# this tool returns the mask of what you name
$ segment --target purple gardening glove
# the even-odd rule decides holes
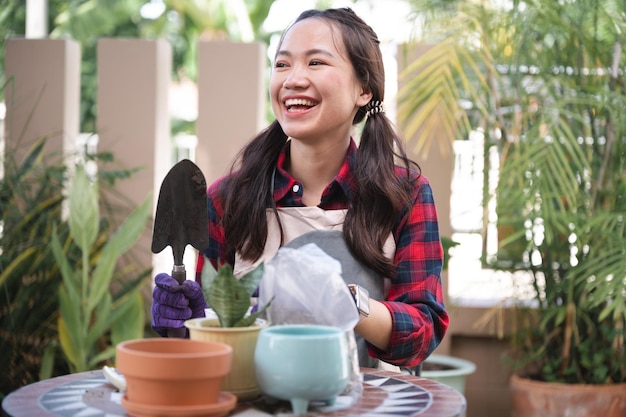
[[[151,325],[154,331],[162,336],[166,336],[168,328],[183,328],[185,321],[192,318],[205,317],[205,308],[208,307],[203,295],[201,287],[197,282],[189,280],[185,280],[182,285],[169,275],[165,273],[160,273],[155,278],[155,287],[153,291],[152,304],[151,310],[152,316],[152,321]]]

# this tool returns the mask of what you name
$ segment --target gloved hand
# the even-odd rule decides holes
[[[155,286],[153,291],[151,312],[152,316],[151,326],[155,332],[162,336],[166,336],[168,328],[183,328],[185,321],[192,318],[205,317],[205,310],[208,306],[204,298],[201,287],[197,282],[189,280],[184,281],[182,285],[169,275],[165,273],[160,273],[155,278]]]

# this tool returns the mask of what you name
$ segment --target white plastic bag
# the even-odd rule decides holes
[[[259,293],[259,305],[264,305],[273,300],[267,312],[269,321],[273,324],[282,324],[311,323],[338,327],[344,330],[352,330],[359,320],[359,315],[355,307],[352,296],[341,275],[341,263],[328,255],[313,242],[296,249],[288,248],[281,248],[275,257],[266,263]]]

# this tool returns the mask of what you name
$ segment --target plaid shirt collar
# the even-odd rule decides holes
[[[356,161],[357,151],[357,147],[352,137],[344,159],[344,160],[336,177],[327,186],[322,195],[320,206],[324,208],[341,208],[354,198],[356,191],[356,184],[353,174]],[[290,149],[291,141],[288,140],[280,154],[277,161],[277,167],[274,180],[274,198],[278,206],[294,206],[301,205],[301,183],[289,174],[285,168],[290,158]]]

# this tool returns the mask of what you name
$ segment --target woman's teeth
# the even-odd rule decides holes
[[[316,103],[309,100],[303,99],[289,99],[285,101],[285,105],[288,111],[293,112],[302,112],[316,105]]]

